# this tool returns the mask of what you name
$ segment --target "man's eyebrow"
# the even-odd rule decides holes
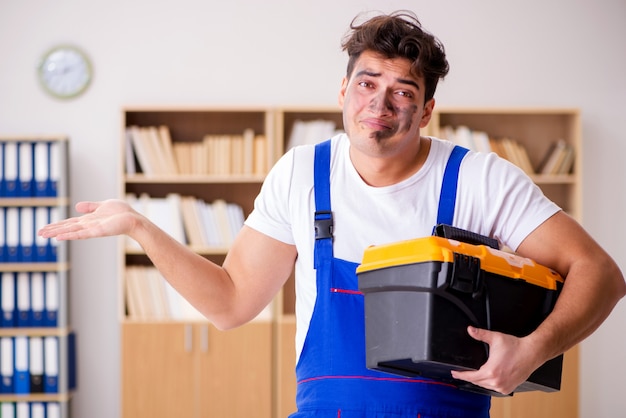
[[[362,70],[357,72],[355,76],[362,76],[364,75],[372,77],[379,77],[383,74],[366,70]],[[398,78],[397,81],[402,84],[405,84],[410,85],[414,87],[418,90],[420,90],[420,88],[418,84],[413,80],[412,79],[408,79]]]

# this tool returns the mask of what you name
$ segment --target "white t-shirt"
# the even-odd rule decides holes
[[[448,141],[432,138],[429,154],[422,168],[408,179],[394,185],[382,187],[370,187],[360,178],[349,157],[349,140],[346,134],[340,134],[332,138],[331,153],[331,206],[334,220],[333,241],[334,257],[359,264],[365,249],[369,246],[429,236],[435,224],[444,169],[454,144]],[[296,350],[298,358],[304,343],[316,298],[316,275],[313,266],[314,240],[314,182],[313,177],[314,145],[303,145],[290,150],[277,163],[268,175],[255,202],[254,209],[246,221],[246,225],[273,238],[297,247],[298,255],[295,268],[296,286]],[[460,169],[455,213],[453,225],[477,233],[495,238],[513,250],[538,226],[558,211],[559,207],[545,197],[542,192],[520,169],[493,153],[469,152],[463,160]]]

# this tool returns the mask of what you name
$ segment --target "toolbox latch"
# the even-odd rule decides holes
[[[454,260],[451,278],[450,281],[450,288],[465,293],[472,294],[473,297],[478,297],[482,293],[483,285],[483,276],[480,263],[480,259],[478,258],[463,254],[458,253],[454,253]]]

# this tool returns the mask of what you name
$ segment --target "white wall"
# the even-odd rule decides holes
[[[346,61],[338,45],[352,17],[362,10],[412,8],[447,47],[452,70],[437,94],[440,105],[526,106],[569,106],[582,108],[584,135],[584,225],[610,251],[622,266],[626,265],[622,235],[626,225],[622,215],[626,212],[625,176],[621,173],[626,146],[623,127],[626,63],[624,52],[626,4],[623,0],[534,0],[503,2],[496,0],[400,1],[344,0],[290,1],[286,0],[170,1],[0,0],[0,134],[67,133],[71,138],[71,192],[73,200],[98,199],[119,196],[119,162],[120,108],[127,104],[334,105]],[[79,389],[74,402],[74,417],[114,418],[119,412],[119,337],[116,278],[116,242],[113,238],[74,243],[72,249],[71,320],[79,336]],[[580,416],[587,418],[613,418],[626,409],[626,398],[621,394],[622,378],[626,371],[625,303],[621,303],[608,321],[582,345]],[[67,103],[51,99],[43,93],[34,74],[38,59],[49,47],[61,42],[74,42],[89,52],[96,70],[93,84],[84,96]]]

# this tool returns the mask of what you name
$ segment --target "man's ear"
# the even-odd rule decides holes
[[[421,121],[420,122],[420,128],[423,128],[427,126],[432,116],[432,113],[434,109],[435,103],[435,99],[433,98],[431,99],[425,103],[424,110]]]
[[[343,107],[346,92],[348,84],[348,79],[347,77],[343,77],[340,90],[338,97],[338,102],[341,107]]]

